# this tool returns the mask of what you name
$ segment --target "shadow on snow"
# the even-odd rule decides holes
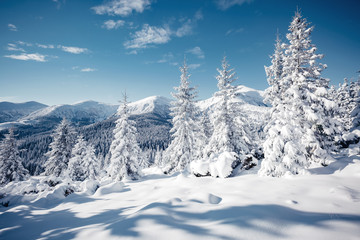
[[[151,220],[152,224],[161,225],[168,228],[180,230],[201,237],[214,237],[224,239],[241,239],[241,236],[227,237],[225,233],[216,233],[211,231],[212,226],[227,225],[243,230],[250,230],[263,233],[275,237],[287,237],[285,233],[280,230],[297,225],[304,225],[321,228],[325,230],[328,228],[326,223],[333,221],[343,221],[356,224],[360,224],[360,215],[322,213],[308,212],[301,211],[278,205],[258,205],[238,206],[221,209],[210,210],[203,213],[193,213],[182,211],[185,207],[180,205],[174,205],[170,203],[160,203],[156,202],[145,206],[135,213],[129,214],[123,213],[127,210],[133,209],[133,207],[123,208],[105,211],[93,216],[85,218],[78,218],[75,213],[68,209],[57,211],[51,211],[44,214],[34,214],[33,210],[47,210],[31,206],[27,209],[15,212],[8,211],[0,214],[0,229],[4,229],[0,235],[0,239],[69,239],[74,238],[83,227],[95,227],[90,225],[94,225],[103,230],[110,230],[110,234],[114,236],[133,237],[141,237],[141,234],[136,230],[141,220]],[[268,224],[256,224],[260,222],[265,222]],[[196,225],[190,224],[196,222]]]

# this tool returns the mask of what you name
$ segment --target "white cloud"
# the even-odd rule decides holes
[[[201,48],[197,46],[191,49],[187,50],[187,52],[197,56],[200,59],[204,59],[205,57],[204,53],[201,49]]]
[[[150,0],[113,0],[111,1],[103,4],[92,8],[95,12],[97,14],[102,15],[107,14],[112,16],[115,15],[119,15],[124,17],[127,16],[131,15],[133,11],[141,13],[148,7],[149,7],[151,3]]]
[[[13,24],[8,24],[8,27],[10,31],[18,31],[17,27]]]
[[[161,59],[156,62],[158,63],[164,63],[169,62],[174,59],[174,57],[173,53],[169,52],[169,53],[163,55]]]
[[[97,70],[93,68],[84,68],[80,70],[82,71],[80,72],[92,72]]]
[[[26,51],[22,48],[19,48],[16,44],[10,43],[9,43],[7,47],[7,50],[10,51],[19,51],[24,52]]]
[[[148,24],[144,24],[142,29],[138,31],[131,35],[132,38],[133,39],[124,43],[125,48],[130,49],[137,49],[146,48],[154,44],[162,44],[166,43],[171,40],[170,35],[171,37],[171,30],[167,27],[161,27],[149,26]]]
[[[59,45],[58,48],[60,48],[65,52],[67,52],[75,54],[85,53],[89,51],[87,48],[72,47],[64,46]]]
[[[204,18],[203,17],[201,10],[197,11],[192,19],[183,19],[180,21],[184,24],[175,31],[171,30],[169,26],[159,27],[153,26],[147,25],[149,24],[144,24],[142,29],[130,35],[132,39],[124,43],[125,48],[130,49],[142,49],[147,48],[156,44],[164,44],[170,41],[172,36],[181,37],[192,34],[193,29],[196,25],[197,21]],[[134,50],[129,53],[132,54],[137,54],[139,51]]]
[[[107,30],[116,29],[120,27],[124,26],[125,22],[124,20],[118,20],[116,21],[112,20],[108,20],[107,22],[106,20],[102,26],[104,28],[109,29]]]
[[[62,5],[66,3],[66,0],[52,0],[53,2],[57,4],[57,9],[60,9]]]
[[[240,6],[244,4],[245,3],[250,3],[254,0],[216,0],[216,3],[219,9],[223,10],[227,10],[227,9],[236,5],[238,5]]]
[[[32,44],[30,43],[25,42],[21,41],[17,41],[18,44],[24,46],[32,46]]]
[[[240,28],[236,29],[231,29],[226,32],[226,36],[227,36],[231,34],[233,34],[240,33],[244,31],[244,28]]]
[[[203,19],[203,15],[201,11],[202,10],[200,10],[196,12],[194,18],[192,19],[187,19],[180,28],[179,27],[175,33],[175,34],[177,37],[181,37],[192,34],[193,32],[193,28],[195,27],[198,20],[202,20]]]
[[[192,26],[192,22],[190,19],[188,20],[177,30],[175,34],[176,34],[177,37],[181,37],[191,34],[192,32],[193,27]]]
[[[203,15],[201,10],[198,10],[195,14],[194,19],[195,21],[202,20],[203,19]]]
[[[54,49],[54,45],[50,44],[46,45],[42,44],[38,44],[37,42],[36,46],[41,48],[48,49]]]
[[[193,70],[198,68],[202,65],[200,64],[190,64],[189,63],[188,68]]]
[[[30,54],[26,53],[23,53],[19,55],[5,55],[4,57],[20,60],[22,60],[26,61],[31,60],[40,62],[44,62],[48,61],[44,58],[47,56],[37,53]]]

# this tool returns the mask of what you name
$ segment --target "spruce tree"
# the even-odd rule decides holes
[[[95,155],[95,151],[93,146],[89,144],[84,139],[81,134],[78,138],[74,147],[72,150],[72,158],[69,160],[68,171],[70,178],[75,181],[83,181],[87,179],[95,180],[98,174],[100,165]]]
[[[243,129],[244,125],[242,125],[242,129],[236,122],[236,118],[240,115],[239,111],[236,111],[235,107],[232,101],[235,97],[235,87],[231,84],[236,80],[234,71],[232,68],[231,70],[225,56],[222,61],[222,68],[217,70],[219,74],[216,78],[218,82],[219,91],[214,94],[214,96],[220,99],[215,108],[213,126],[214,124],[214,130],[209,141],[209,142],[204,151],[207,158],[223,152],[233,152],[237,154],[240,160],[240,156],[249,153],[248,145],[245,140],[245,130]]]
[[[265,91],[265,102],[269,102],[272,106],[277,104],[281,99],[278,98],[283,97],[283,93],[287,88],[286,84],[282,81],[283,75],[284,52],[285,45],[281,41],[278,32],[276,39],[275,47],[275,51],[271,58],[272,65],[268,67],[265,66],[265,70],[267,77],[268,84],[270,85]]]
[[[267,138],[264,144],[265,159],[263,161],[259,172],[261,175],[280,176],[288,173],[293,174],[305,173],[307,167],[312,163],[320,163],[324,165],[331,159],[330,152],[334,142],[334,137],[337,133],[339,126],[337,122],[333,120],[333,115],[336,104],[332,101],[329,95],[328,80],[321,77],[321,73],[327,66],[316,61],[324,56],[316,53],[317,48],[311,42],[310,36],[313,30],[305,18],[297,11],[290,25],[287,37],[289,44],[286,49],[282,66],[282,75],[277,84],[269,81],[270,85],[279,84],[286,87],[280,93],[281,95],[273,105],[271,119],[266,127],[267,131]],[[271,90],[267,92],[268,95],[276,93]]]
[[[19,153],[17,142],[15,138],[13,129],[9,129],[9,134],[5,134],[5,139],[1,142],[0,147],[0,185],[5,185],[10,182],[15,181],[15,182],[20,181],[26,180],[29,176],[29,172],[24,167],[22,164],[22,160]]]
[[[350,85],[350,97],[351,101],[350,106],[351,106],[350,115],[351,122],[350,126],[351,126],[350,130],[359,129],[360,125],[360,76],[359,78],[356,82],[352,82]]]
[[[50,150],[45,154],[48,158],[45,164],[45,175],[49,175],[58,177],[66,175],[66,171],[68,167],[69,160],[71,157],[72,148],[74,144],[74,140],[75,132],[73,128],[66,119],[63,119],[56,129],[52,136],[53,140],[50,146]]]
[[[115,180],[119,181],[124,179],[128,179],[135,180],[139,178],[140,164],[142,162],[141,157],[142,157],[140,148],[138,145],[136,137],[137,132],[134,121],[129,119],[129,113],[128,102],[126,93],[125,92],[124,97],[122,104],[119,108],[118,112],[119,118],[116,122],[115,130],[113,131],[114,135],[114,139],[111,144],[110,149],[110,164],[108,170],[109,175]]]
[[[184,65],[180,68],[181,74],[179,86],[173,88],[178,92],[172,93],[172,94],[176,101],[172,102],[171,113],[173,126],[171,130],[172,140],[164,154],[166,167],[163,169],[167,173],[184,170],[190,162],[200,155],[200,144],[204,138],[196,116],[197,109],[194,102],[197,95],[194,87],[190,87],[188,67],[184,60]]]

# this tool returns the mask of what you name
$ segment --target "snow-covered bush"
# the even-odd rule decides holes
[[[226,178],[232,176],[234,169],[238,168],[238,167],[244,170],[248,170],[257,164],[257,160],[251,155],[245,155],[239,156],[234,152],[225,152],[227,151],[218,154],[214,154],[210,157],[194,161],[190,164],[190,172],[198,177],[209,176],[215,177]]]

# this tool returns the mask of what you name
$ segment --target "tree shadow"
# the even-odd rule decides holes
[[[323,175],[327,175],[335,173],[336,171],[340,171],[347,167],[349,164],[353,164],[354,162],[354,160],[360,160],[359,156],[352,156],[348,157],[339,157],[335,158],[335,161],[331,162],[328,166],[324,167],[323,166],[315,168],[309,169],[309,172],[312,174]]]
[[[40,209],[30,206],[20,211],[6,211],[0,215],[0,237],[2,239],[72,239],[81,231],[80,228],[96,224],[96,228],[103,230],[109,230],[111,235],[117,237],[138,238],[142,238],[142,233],[137,230],[141,221],[146,220],[151,220],[150,229],[152,225],[161,225],[169,229],[177,229],[201,238],[236,239],[241,239],[242,236],[229,237],[227,232],[213,232],[212,227],[222,225],[234,227],[240,230],[250,230],[256,232],[261,232],[270,237],[281,238],[289,237],[287,232],[284,232],[284,228],[299,225],[304,225],[318,228],[324,231],[328,230],[328,223],[332,221],[352,223],[356,225],[360,224],[360,215],[323,213],[308,212],[296,210],[286,207],[278,205],[258,205],[238,206],[214,209],[200,213],[196,213],[188,212],[187,208],[181,203],[175,204],[154,202],[143,207],[135,212],[126,210],[133,210],[135,207],[129,207],[107,210],[87,218],[79,218],[71,209],[67,209],[58,211],[54,210],[40,214],[33,211]],[[94,199],[94,209],[98,204]],[[257,224],[260,222],[266,222],[266,224]],[[202,203],[198,203],[200,209]],[[11,227],[17,227],[12,230]]]

